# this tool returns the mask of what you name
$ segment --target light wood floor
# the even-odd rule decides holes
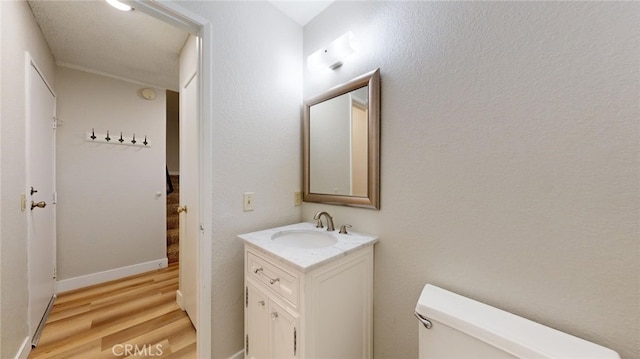
[[[165,358],[196,358],[196,333],[186,314],[176,305],[176,291],[178,287],[178,266],[176,262],[167,268],[107,283],[60,294],[56,300],[37,347],[32,350],[29,358],[121,358],[125,357],[138,358],[142,357]]]

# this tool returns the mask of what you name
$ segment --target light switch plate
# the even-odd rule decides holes
[[[300,206],[302,203],[302,196],[300,191],[296,191],[295,193],[294,191],[294,206]]]
[[[251,192],[245,192],[243,195],[243,209],[245,212],[248,211],[253,211],[254,209],[254,197],[255,193]]]

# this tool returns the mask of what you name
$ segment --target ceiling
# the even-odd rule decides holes
[[[102,0],[80,1],[38,0],[27,1],[58,65],[84,70],[136,82],[153,87],[178,90],[179,76],[179,54],[188,36],[187,32],[158,20],[139,11],[118,11]],[[269,2],[299,24],[303,26],[333,2],[308,0],[286,1],[273,0]]]
[[[178,90],[179,64],[179,55],[189,33],[157,20],[139,11],[126,12],[117,10],[103,1],[81,1],[29,0],[28,2],[48,44],[57,64],[105,74],[138,82],[160,88]]]
[[[270,3],[280,10],[292,19],[302,26],[306,25],[313,18],[334,2],[334,0],[325,0],[321,1],[315,0],[302,0],[290,1],[270,0]]]

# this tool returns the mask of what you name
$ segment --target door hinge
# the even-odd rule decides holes
[[[246,355],[248,355],[249,351],[249,337],[247,333],[246,337],[245,352]]]
[[[56,279],[57,277],[57,269],[54,265],[53,272],[53,279]]]
[[[297,331],[295,327],[294,326],[294,331],[293,335],[294,339],[294,349],[293,347],[294,352],[293,352],[295,357],[296,356],[297,350]]]
[[[246,286],[245,291],[245,307],[248,308],[249,295],[248,286]]]
[[[55,129],[58,127],[58,119],[55,117],[53,117],[53,119],[52,128]]]

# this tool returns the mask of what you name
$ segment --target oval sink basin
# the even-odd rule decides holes
[[[275,233],[270,237],[274,242],[288,247],[297,248],[305,248],[307,249],[328,247],[337,243],[337,239],[329,233],[305,230],[286,230]]]

